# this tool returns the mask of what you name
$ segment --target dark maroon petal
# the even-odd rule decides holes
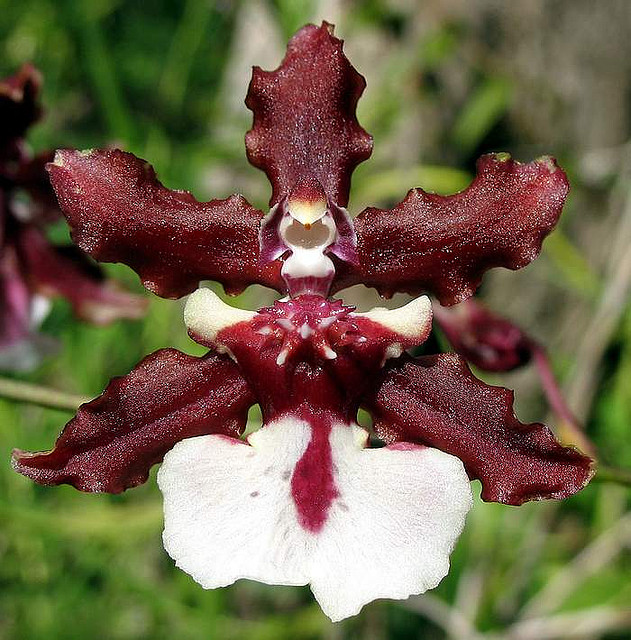
[[[355,167],[370,156],[372,149],[372,139],[358,124],[355,114],[357,102],[365,87],[365,80],[350,64],[342,50],[342,41],[332,36],[333,26],[323,22],[321,26],[306,25],[290,40],[286,55],[280,67],[271,73],[255,67],[245,104],[254,112],[253,128],[246,134],[246,147],[249,160],[255,166],[265,171],[273,187],[270,205],[278,203],[302,176],[319,180],[330,200],[344,207],[348,201],[351,174]]]
[[[17,244],[22,262],[33,289],[48,297],[61,296],[68,300],[79,318],[101,325],[106,324],[120,318],[138,319],[144,315],[148,302],[146,298],[120,290],[115,283],[104,279],[97,265],[90,262],[84,254],[74,247],[53,247],[36,227],[24,225],[20,231]]]
[[[248,409],[255,401],[236,366],[228,357],[210,354],[202,358],[193,357],[173,349],[163,349],[152,354],[139,363],[128,375],[113,379],[100,397],[82,406],[73,420],[67,424],[52,451],[38,453],[14,452],[13,464],[17,471],[39,483],[47,485],[70,484],[83,491],[117,493],[146,481],[151,466],[161,461],[165,453],[182,439],[205,434],[223,434],[237,437],[245,425]]]
[[[242,196],[234,195],[227,199],[200,203],[188,192],[167,190],[157,179],[153,168],[143,160],[121,150],[107,150],[84,152],[65,150],[58,152],[53,164],[47,166],[62,209],[69,221],[74,241],[88,254],[102,262],[124,262],[137,272],[148,289],[163,297],[178,297],[194,291],[201,279],[220,281],[229,292],[238,292],[250,284],[258,283],[284,291],[284,285],[280,277],[280,262],[259,267],[259,227],[263,214],[248,203]]]
[[[31,65],[25,63],[17,73],[0,81],[0,148],[5,146],[9,142],[23,136],[27,128],[40,117],[41,111],[37,101],[41,82],[41,74]],[[0,154],[5,150],[0,149]]]
[[[388,442],[407,441],[435,447],[461,459],[470,477],[482,481],[482,499],[516,505],[530,500],[568,497],[586,485],[592,475],[591,460],[576,450],[559,444],[543,424],[524,424],[518,421],[513,412],[513,392],[503,388],[489,386],[474,377],[462,359],[452,353],[414,359],[404,358],[387,368],[377,389],[364,403],[374,418],[374,427],[378,436]]]
[[[366,209],[354,221],[357,234],[359,267],[341,263],[336,290],[359,283],[374,287],[383,295],[389,296],[396,292],[420,293],[431,292],[445,305],[457,303],[471,296],[479,285],[484,272],[492,267],[522,268],[539,255],[543,238],[556,226],[569,186],[565,174],[552,158],[546,157],[527,164],[521,164],[512,160],[505,154],[484,155],[478,162],[476,179],[465,191],[449,196],[441,196],[414,189],[392,210]]]
[[[468,362],[485,371],[500,372],[509,371],[525,364],[531,359],[534,342],[520,328],[510,321],[492,312],[472,298],[454,307],[446,308],[439,305],[434,305],[434,317],[455,351],[464,357]]]

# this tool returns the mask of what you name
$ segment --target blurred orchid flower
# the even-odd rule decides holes
[[[400,309],[359,313],[329,295],[360,282],[383,292],[433,293],[446,305],[472,296],[485,270],[494,267],[522,268],[538,255],[543,238],[556,225],[568,188],[566,176],[550,157],[522,165],[501,154],[482,157],[472,186],[458,194],[442,198],[415,188],[392,210],[368,208],[353,220],[346,211],[352,170],[372,153],[372,139],[356,121],[355,108],[366,82],[347,61],[330,25],[304,27],[291,39],[283,64],[273,73],[255,68],[246,101],[255,118],[245,142],[250,162],[266,172],[273,189],[267,216],[239,196],[199,203],[189,193],[166,190],[147,163],[124,151],[59,151],[48,171],[78,245],[98,260],[124,262],[136,270],[149,290],[169,298],[191,293],[184,312],[191,337],[211,350],[199,359],[169,348],[148,356],[128,375],[112,380],[102,396],[81,407],[49,453],[14,452],[15,469],[42,484],[70,483],[82,491],[118,492],[145,482],[152,465],[163,461],[157,479],[165,501],[164,546],[177,564],[205,588],[226,586],[241,578],[286,585],[309,585],[325,613],[335,621],[357,613],[365,603],[381,597],[401,599],[435,587],[448,571],[449,557],[472,503],[470,479],[482,482],[482,499],[517,505],[529,500],[568,497],[591,479],[591,460],[574,449],[561,446],[543,424],[521,424],[512,413],[512,392],[477,381],[461,357],[449,354],[412,358],[404,351],[426,340],[432,324],[430,299],[422,295]],[[208,289],[196,289],[201,279],[218,280],[231,294],[257,282],[289,296],[257,312],[230,307]],[[248,409],[257,402],[263,411],[263,428],[242,440]],[[356,423],[360,406],[372,414],[375,435],[387,445],[371,448],[369,434]]]
[[[54,158],[52,152],[33,156],[27,150],[24,139],[27,130],[41,115],[38,98],[41,81],[40,73],[30,65],[24,65],[15,75],[0,81],[0,369],[27,370],[36,365],[40,355],[54,347],[52,339],[37,334],[36,329],[48,310],[48,298],[55,296],[67,298],[79,318],[98,324],[104,324],[118,318],[140,318],[147,305],[144,298],[124,292],[112,283],[105,281],[99,268],[73,246],[61,247],[50,244],[44,233],[46,225],[62,216],[44,166]]]

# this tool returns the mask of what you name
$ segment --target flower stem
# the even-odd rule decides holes
[[[606,482],[618,484],[625,486],[631,487],[631,470],[599,465],[596,473],[593,479],[595,481],[602,482]]]
[[[552,367],[546,352],[540,345],[532,341],[531,348],[532,358],[539,375],[543,390],[553,411],[562,421],[559,429],[561,438],[564,442],[575,445],[588,456],[597,459],[597,452],[594,445],[585,433],[579,422],[570,409],[563,395],[552,370]]]
[[[86,397],[62,392],[53,389],[20,381],[3,378],[0,378],[0,397],[19,402],[25,402],[44,407],[63,410],[71,412],[75,412],[79,406],[90,399]]]

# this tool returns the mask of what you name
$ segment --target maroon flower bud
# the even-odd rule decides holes
[[[434,317],[455,351],[464,357],[468,362],[485,371],[497,372],[510,371],[529,362],[532,356],[533,341],[523,333],[521,329],[510,321],[495,314],[473,299],[469,299],[457,306],[446,308],[437,304],[434,308]]]

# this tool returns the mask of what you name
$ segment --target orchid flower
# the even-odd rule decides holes
[[[52,341],[34,332],[48,309],[47,298],[58,296],[66,298],[79,318],[98,324],[105,324],[117,318],[140,318],[147,304],[142,297],[124,292],[111,283],[104,280],[99,268],[73,246],[63,247],[52,246],[45,237],[44,227],[61,215],[44,166],[54,157],[49,151],[35,156],[28,152],[24,140],[27,129],[39,118],[41,111],[37,100],[41,83],[40,73],[30,65],[24,65],[15,75],[0,81],[0,369],[30,369],[37,361],[39,352],[47,350]]]
[[[49,453],[14,452],[15,469],[43,485],[70,484],[83,491],[116,493],[145,482],[152,465],[162,462],[157,481],[164,497],[164,546],[177,565],[205,588],[223,587],[243,578],[284,585],[309,585],[325,613],[334,621],[353,615],[374,598],[402,599],[435,587],[448,572],[449,558],[472,504],[471,479],[482,482],[482,499],[517,505],[529,500],[567,497],[584,487],[592,475],[591,459],[558,443],[543,424],[521,424],[513,414],[511,391],[477,381],[461,357],[449,354],[412,358],[405,350],[423,343],[431,329],[432,313],[429,297],[422,295],[399,309],[358,312],[330,294],[359,282],[383,292],[432,293],[447,305],[469,298],[489,267],[522,268],[538,255],[543,238],[556,224],[568,189],[566,176],[551,157],[520,165],[505,155],[488,155],[479,160],[477,177],[466,191],[444,198],[415,188],[392,210],[368,208],[352,220],[346,209],[352,170],[371,155],[372,139],[358,124],[354,110],[366,83],[347,60],[330,24],[304,26],[292,39],[280,68],[270,73],[255,67],[246,102],[255,117],[245,142],[250,162],[267,174],[273,190],[267,215],[238,195],[205,203],[161,185],[149,164],[124,151],[59,151],[48,171],[76,243],[98,260],[126,263],[136,271],[148,289],[166,298],[190,294],[183,314],[191,337],[211,350],[199,358],[169,348],[152,353],[127,375],[112,380],[102,396],[82,406]],[[233,308],[207,288],[197,288],[200,280],[217,280],[232,294],[256,282],[288,296],[258,311]],[[263,414],[263,427],[242,440],[249,408],[258,402]],[[374,434],[385,446],[373,446],[368,432],[356,424],[359,407],[372,414]]]

